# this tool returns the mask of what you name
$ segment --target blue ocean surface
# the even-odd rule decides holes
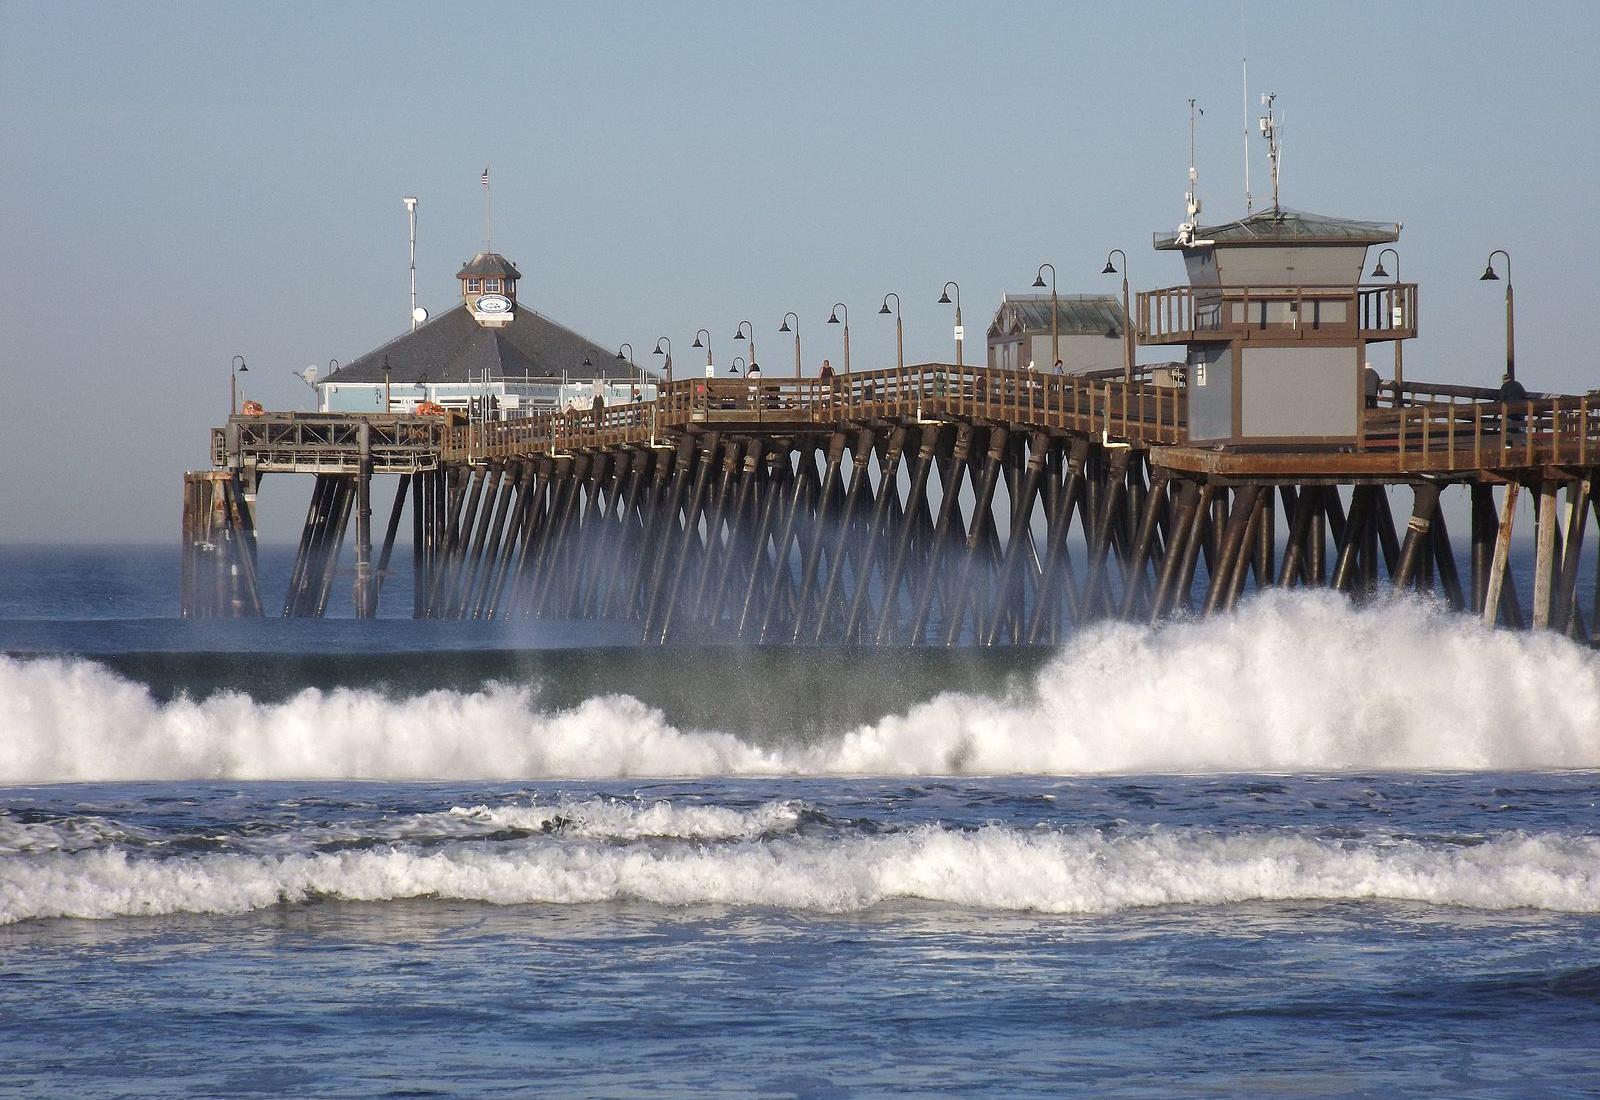
[[[1591,1096],[1600,1076],[1600,655],[1554,636],[1492,631],[1416,598],[1359,607],[1324,593],[1270,593],[1212,621],[1086,628],[1057,651],[844,652],[724,647],[647,650],[579,623],[183,622],[175,618],[175,550],[0,548],[0,1095],[39,1096],[1151,1096]]]

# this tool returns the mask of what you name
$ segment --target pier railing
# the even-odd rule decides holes
[[[1144,371],[1129,386],[1117,371],[1085,375],[1059,375],[944,364],[923,364],[825,379],[693,378],[662,384],[657,401],[606,406],[598,415],[591,411],[547,413],[517,420],[455,426],[442,435],[441,460],[470,462],[665,442],[669,434],[684,430],[818,430],[854,421],[903,418],[921,420],[949,418],[1003,422],[1015,428],[1067,430],[1139,447],[1187,444],[1186,391],[1154,383]],[[1563,464],[1588,465],[1600,458],[1600,398],[1594,395],[1507,402],[1485,399],[1495,391],[1466,387],[1407,385],[1401,407],[1389,393],[1383,406],[1363,411],[1360,453],[1389,456],[1396,472],[1440,472]]]
[[[1138,293],[1135,328],[1141,345],[1183,344],[1197,341],[1260,338],[1322,338],[1373,340],[1410,339],[1417,335],[1417,283],[1388,283],[1334,287],[1177,286]]]
[[[435,468],[449,428],[440,418],[408,415],[276,412],[257,416],[232,416],[225,427],[213,428],[211,440],[213,466],[220,469],[238,465],[237,457],[247,454],[259,469],[283,472],[355,473],[360,454],[360,435],[363,423],[368,427],[370,456],[375,473],[411,473]]]
[[[923,364],[823,379],[814,378],[695,378],[661,384],[658,400],[606,406],[598,412],[588,410],[548,413],[511,421],[461,425],[446,432],[441,453],[444,461],[476,461],[613,446],[660,443],[668,433],[690,427],[723,430],[750,428],[807,430],[867,419],[960,417],[1004,421],[1016,427],[1070,430],[1143,445],[1182,443],[1186,438],[1186,394],[1179,388],[1152,384],[1144,371],[1129,385],[1117,374],[1060,375],[945,364]]]
[[[1394,454],[1398,470],[1423,472],[1566,465],[1587,466],[1600,459],[1600,397],[1591,395],[1512,402],[1455,399],[1452,395],[1441,395],[1446,399],[1415,401],[1403,407],[1366,411],[1363,451]]]

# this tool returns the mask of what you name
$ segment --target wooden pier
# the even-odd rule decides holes
[[[690,639],[803,644],[1049,644],[1088,620],[1150,621],[1230,610],[1248,590],[1325,586],[1367,600],[1383,589],[1428,592],[1489,624],[1546,629],[1591,642],[1600,634],[1600,601],[1581,607],[1587,530],[1600,519],[1600,395],[1530,395],[1516,382],[1509,259],[1505,259],[1506,361],[1500,390],[1404,382],[1403,343],[1417,336],[1418,286],[1398,281],[1398,251],[1383,246],[1369,277],[1388,280],[1383,257],[1394,255],[1395,281],[1362,283],[1368,250],[1399,240],[1399,223],[1348,220],[1281,208],[1274,206],[1230,223],[1155,235],[1155,250],[1180,253],[1190,284],[1125,294],[1114,324],[1087,343],[1121,338],[1119,370],[1003,370],[1009,363],[1062,362],[1057,295],[1030,304],[1049,311],[1048,335],[996,328],[1016,357],[977,367],[932,363],[803,379],[797,336],[794,379],[707,377],[665,382],[650,401],[449,426],[434,418],[381,415],[235,417],[213,435],[213,471],[190,475],[185,494],[185,614],[260,615],[254,565],[254,498],[263,473],[313,473],[317,478],[283,612],[298,617],[325,613],[349,518],[355,516],[355,612],[375,615],[407,501],[412,520],[412,614],[429,618],[625,620],[651,644]],[[1534,569],[1523,593],[1510,566],[1519,494],[1533,496]],[[371,489],[374,474],[400,475],[374,561]],[[1183,346],[1183,361],[1136,368],[1136,349]],[[1458,562],[1446,515],[1467,516],[1467,558]],[[1370,356],[1388,344],[1394,378],[1382,383]],[[1409,489],[1409,516],[1392,515],[1388,488]],[[464,268],[463,302],[481,301]]]
[[[435,417],[281,414],[234,418],[213,433],[213,468],[184,479],[184,615],[262,615],[255,568],[254,501],[263,474],[310,473],[316,480],[282,614],[320,617],[328,608],[345,537],[354,516],[355,612],[374,616],[381,596],[394,597],[396,535],[410,508],[410,603],[417,618],[627,620],[646,642],[735,639],[763,643],[930,645],[1053,644],[1077,624],[1109,617],[1141,622],[1230,610],[1248,590],[1324,586],[1365,599],[1385,588],[1434,592],[1453,608],[1508,627],[1549,629],[1590,642],[1600,641],[1600,605],[1579,606],[1590,514],[1600,524],[1600,398],[1591,395],[1502,402],[1494,390],[1390,383],[1359,416],[1354,440],[1327,444],[1233,446],[1189,441],[1188,392],[1146,372],[1073,375],[924,364],[823,379],[690,379],[664,384],[656,401],[452,427]],[[1533,591],[1520,593],[1509,564],[1518,494],[1535,496]],[[1458,561],[1441,504],[1458,493],[1468,499],[1467,557]],[[373,475],[397,475],[392,496],[373,556]],[[1388,486],[1410,489],[1410,515],[1392,515]]]

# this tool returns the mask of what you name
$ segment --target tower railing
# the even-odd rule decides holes
[[[1136,333],[1140,344],[1155,345],[1257,338],[1312,338],[1375,341],[1415,338],[1417,331],[1417,283],[1384,283],[1349,286],[1178,286],[1138,292],[1135,313]]]

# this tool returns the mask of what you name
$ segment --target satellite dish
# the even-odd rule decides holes
[[[417,305],[412,312],[413,319],[419,325],[425,323],[429,317],[428,311],[423,307]]]

